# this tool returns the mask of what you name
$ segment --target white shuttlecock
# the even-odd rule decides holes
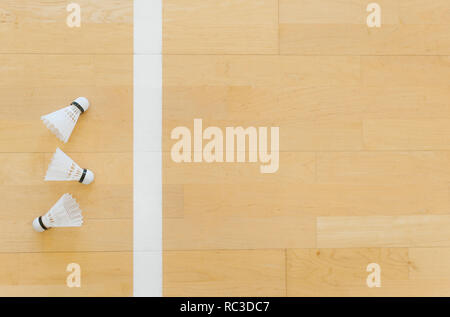
[[[84,169],[80,167],[67,155],[61,150],[57,148],[49,165],[47,171],[45,178],[45,181],[77,181],[83,184],[89,184],[93,182],[94,178],[94,173],[88,169]]]
[[[38,232],[42,232],[51,228],[58,227],[80,227],[83,222],[82,212],[78,205],[76,201],[71,195],[66,193],[62,196],[50,210],[43,216],[35,218],[32,224],[33,228]]]
[[[68,106],[64,108],[49,114],[42,116],[41,119],[50,131],[56,135],[59,139],[65,143],[68,141],[77,122],[80,115],[88,109],[90,104],[87,98],[83,97],[80,97],[75,100]]]

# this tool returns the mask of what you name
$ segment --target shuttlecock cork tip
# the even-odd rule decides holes
[[[80,183],[85,184],[89,184],[93,182],[95,177],[93,172],[87,169],[85,169],[83,173],[81,180],[80,178]]]
[[[73,101],[73,103],[80,106],[83,110],[83,112],[89,109],[90,104],[88,99],[84,97],[79,97]]]
[[[35,218],[32,224],[33,229],[38,232],[43,232],[47,229],[44,229],[40,223],[39,218],[38,216],[37,218]]]

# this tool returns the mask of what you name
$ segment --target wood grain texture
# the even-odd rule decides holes
[[[163,187],[163,217],[170,218],[178,218],[183,217],[184,213],[184,186],[181,184],[164,184]]]
[[[81,7],[81,27],[69,28],[65,22],[69,14],[66,9],[69,2],[61,0],[54,1],[42,0],[35,1],[29,0],[16,1],[12,0],[4,0],[0,5],[0,35],[3,44],[0,49],[0,53],[14,54],[19,53],[46,54],[132,54],[133,50],[132,34],[133,30],[133,0],[80,0],[76,2]]]
[[[285,250],[234,250],[228,251],[213,250],[209,251],[164,251],[164,296],[285,296]]]
[[[364,141],[365,148],[373,150],[447,150],[449,142],[449,113],[448,104],[442,102],[448,98],[448,84],[446,80],[450,74],[450,64],[447,56],[431,56],[383,57],[365,57],[361,59],[362,80],[365,87],[384,87],[388,83],[404,93],[416,91],[414,101],[406,95],[396,115],[391,109],[386,116],[368,117],[363,121]],[[384,93],[379,91],[380,96]],[[373,96],[378,100],[380,97]],[[380,105],[377,101],[375,106]]]
[[[2,178],[3,184],[16,185],[31,185],[58,184],[54,182],[45,182],[44,178],[54,153],[0,153],[0,171]],[[132,184],[132,171],[125,167],[131,164],[132,158],[132,154],[128,152],[118,153],[73,153],[68,151],[64,152],[68,155],[83,168],[88,168],[100,175],[95,180],[95,185],[128,185]],[[77,184],[76,183],[61,183],[64,184]]]
[[[181,200],[173,196],[172,198],[183,203],[182,215],[187,216],[213,215],[230,217],[287,216],[305,215],[314,216],[353,216],[431,214],[447,214],[450,208],[449,193],[449,188],[447,184],[410,184],[406,186],[402,184],[343,184],[275,183],[256,183],[252,185],[252,190],[248,190],[248,184],[243,183],[227,184],[192,184],[184,185],[183,196]],[[202,199],[207,191],[208,199]]]
[[[450,66],[449,2],[445,0],[380,0],[383,27],[369,30],[365,24],[367,0],[328,0],[200,1],[164,0],[163,5],[163,103],[164,291],[165,295],[282,296],[443,296],[448,295],[449,232],[449,84]],[[122,296],[132,293],[132,107],[133,49],[132,0],[78,0],[82,8],[82,27],[71,29],[66,26],[66,1],[3,1],[0,5],[0,96],[0,198],[3,202],[0,212],[0,295]],[[280,126],[280,170],[275,174],[261,175],[258,164],[177,164],[170,160],[170,130],[178,125],[191,127],[194,118],[203,118],[205,126]],[[48,209],[64,191],[74,193],[85,212],[86,225],[79,229],[52,230],[42,235],[30,231],[32,218]],[[81,118],[68,145],[63,145],[38,121],[40,116],[66,105],[81,94],[92,100],[92,107]],[[44,183],[42,179],[51,156],[57,145],[96,174],[96,182],[87,188],[75,183]],[[68,289],[64,284],[68,261],[81,263],[85,280],[81,289]],[[368,260],[382,266],[382,288],[371,290],[364,285]]]
[[[450,195],[449,144],[449,66],[450,38],[448,34],[449,4],[447,0],[381,0],[382,27],[369,29],[366,24],[368,0],[279,0],[277,9],[269,1],[253,2],[231,1],[227,4],[195,1],[192,6],[178,0],[167,0],[164,7],[163,106],[163,193],[164,201],[163,241],[166,256],[165,293],[180,295],[184,293],[215,295],[242,294],[243,289],[258,294],[249,283],[246,288],[238,281],[226,282],[223,277],[233,270],[220,264],[218,273],[215,252],[250,254],[265,252],[268,247],[278,251],[286,250],[286,294],[290,296],[446,296],[449,286],[445,268],[448,263]],[[174,163],[169,156],[174,141],[169,134],[175,127],[184,126],[192,131],[194,118],[203,118],[203,127],[252,126],[280,126],[280,168],[275,174],[261,175],[256,163]],[[369,289],[366,284],[366,265],[371,262],[380,263],[382,270],[382,288]],[[277,37],[267,29],[276,14]],[[184,266],[185,259],[193,259],[192,269]],[[242,36],[257,32],[242,45]],[[259,42],[261,32],[265,32],[265,43]],[[237,290],[224,293],[222,289],[232,289],[231,283]],[[212,265],[207,264],[206,257],[211,257]]]
[[[194,118],[203,118],[205,127],[216,126],[223,129],[228,126],[280,126],[280,151],[293,151],[358,150],[362,149],[362,114],[365,109],[358,92],[361,80],[360,57],[264,56],[209,56],[177,56],[164,56],[164,119],[163,150],[170,151],[170,131],[176,126],[187,126],[192,128]]]
[[[225,2],[218,0],[205,1],[197,0],[187,2],[183,0],[164,0],[163,5],[163,19],[164,23],[163,40],[163,54],[274,54],[278,53],[278,0],[250,0],[246,1],[234,0]]]
[[[409,260],[410,264],[409,275],[409,282],[406,287],[402,287],[402,293],[407,294],[410,296],[437,296],[441,297],[450,295],[450,277],[447,269],[449,261],[450,249],[448,248],[438,247],[440,248],[413,248],[409,249]]]
[[[282,248],[288,247],[293,248],[311,248],[316,246],[315,217],[305,216],[299,213],[298,215],[284,216],[267,216],[261,215],[249,217],[242,216],[228,217],[223,215],[219,216],[216,215],[185,217],[181,219],[166,218],[164,221],[163,234],[163,245],[165,250],[186,250],[197,249],[201,250],[220,249],[249,249]]]
[[[81,28],[69,28],[66,24],[68,1],[15,1],[5,0],[0,3],[0,35],[2,42],[0,49],[0,152],[0,225],[4,228],[0,234],[0,296],[132,296],[133,203],[133,105],[133,0],[98,1],[86,0],[77,1],[81,8]],[[77,199],[83,212],[85,224],[80,228],[60,228],[41,233],[35,233],[31,226],[34,218],[47,212],[64,193],[71,193]],[[89,110],[80,117],[68,144],[61,143],[40,121],[40,116],[57,110],[70,104],[77,96],[85,96],[92,102]],[[82,166],[95,171],[95,182],[88,186],[73,182],[44,182],[45,172],[57,146]],[[80,263],[82,272],[82,288],[70,288],[66,286],[66,265],[72,262]]]
[[[441,151],[430,151],[408,152],[399,151],[375,152],[365,151],[363,152],[325,152],[317,154],[317,178],[318,182],[327,183],[350,184],[399,184],[436,183],[447,184],[450,178],[449,152]]]
[[[84,211],[87,218],[102,218],[111,219],[124,218],[128,219],[132,218],[132,171],[129,167],[132,163],[132,153],[66,153],[81,166],[91,169],[96,175],[95,182],[88,186],[84,186],[76,182],[45,182],[44,177],[51,160],[53,153],[0,153],[0,159],[1,191],[0,195],[3,201],[2,209],[6,210],[4,214],[0,214],[0,218],[9,219],[12,212],[24,218],[28,216],[31,220],[50,209],[64,193],[72,193]]]
[[[447,229],[450,223],[450,216],[448,215],[420,215],[398,216],[336,217],[317,217],[317,246],[322,248],[376,247],[441,247],[450,245],[450,234]]]
[[[355,249],[301,249],[287,250],[287,286],[288,296],[385,296],[395,290],[397,283],[407,283],[409,273],[408,248],[389,248],[383,249],[369,248]],[[365,270],[370,263],[378,263],[381,268],[381,287],[369,288],[365,282],[369,273]]]
[[[411,283],[413,285],[411,293],[418,296],[449,296],[450,292],[449,286],[450,284],[450,278],[448,270],[448,266],[450,253],[450,249],[446,248],[413,248],[409,250],[410,268],[409,274]]]
[[[324,249],[302,249],[288,250],[287,257],[287,282],[288,296],[423,296],[449,296],[449,286],[448,260],[450,253],[448,248],[434,248],[378,248]],[[369,263],[378,263],[381,268],[381,288],[368,288],[366,284],[367,273],[366,268]]]
[[[0,252],[57,252],[106,251],[131,251],[133,247],[132,219],[87,219],[81,228],[61,228],[50,230],[44,234],[38,233],[33,230],[31,225],[34,218],[27,218],[9,217],[9,219],[1,220],[0,223],[5,229],[0,233],[0,240],[2,243],[0,246]],[[36,217],[47,211],[36,210]]]
[[[88,219],[132,219],[132,202],[133,192],[132,188],[129,184],[109,185],[93,185],[89,187],[81,186],[76,182],[72,184],[64,182],[56,182],[52,184],[26,185],[0,185],[0,198],[2,201],[2,208],[5,212],[0,214],[0,218],[5,219],[10,219],[12,214],[17,214],[24,218],[33,219],[40,214],[50,209],[53,204],[65,193],[72,193],[84,212],[84,217]]]
[[[381,8],[381,28],[367,28],[366,19],[369,14],[365,9],[370,2],[363,0],[346,0],[342,1],[328,0],[323,1],[305,0],[280,0],[280,18],[279,22],[280,36],[280,54],[328,55],[332,52],[338,55],[448,55],[450,46],[450,38],[446,29],[448,22],[445,18],[448,14],[449,6],[448,2],[444,0],[422,1],[422,0],[410,2],[406,0],[383,0],[377,1]]]
[[[213,163],[209,164],[195,163],[176,163],[172,161],[170,153],[164,151],[163,156],[164,171],[163,176],[163,183],[168,184],[236,184],[241,183],[252,184],[261,182],[266,183],[278,182],[295,183],[303,182],[308,183],[314,181],[315,173],[315,154],[310,152],[280,152],[280,164],[287,167],[273,174],[260,174],[260,163],[247,162],[239,163]]]
[[[91,100],[91,107],[80,117],[69,141],[64,147],[64,151],[87,152],[132,152],[132,110],[132,56],[92,55],[32,55],[0,55],[0,86],[5,97],[2,102],[0,122],[0,145],[3,152],[53,152],[57,146],[63,145],[45,126],[40,120],[40,116],[57,110],[68,105],[78,96],[83,95]]]
[[[118,296],[128,296],[132,291],[132,252],[93,252],[91,253],[1,253],[0,258],[2,263],[0,273],[1,278],[0,291],[0,296]],[[70,272],[65,271],[69,263],[76,263],[80,265],[81,273],[81,287],[67,288],[66,280]]]

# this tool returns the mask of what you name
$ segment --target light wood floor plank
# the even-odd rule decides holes
[[[450,19],[449,13],[450,11],[450,2],[443,0],[435,0],[431,1],[421,0],[415,0],[411,1],[403,0],[398,0],[399,16],[400,21],[404,24],[411,25],[418,24],[423,26],[424,34],[427,34],[423,39],[424,46],[427,54],[433,54],[448,55],[450,51],[450,37],[447,31]]]
[[[448,82],[450,46],[448,0],[379,0],[382,11],[382,27],[369,29],[366,24],[368,2],[363,0],[278,0],[279,8],[275,8],[275,1],[222,2],[216,1],[186,3],[180,0],[166,0],[164,4],[163,112],[164,283],[165,295],[278,295],[282,291],[291,296],[441,296],[449,293],[446,267],[450,236],[447,232],[450,225],[448,121],[450,111]],[[194,118],[203,118],[203,126],[280,126],[280,170],[275,174],[261,175],[258,164],[174,163],[170,157],[171,145],[170,132],[174,127],[185,126],[192,130]],[[262,255],[267,247],[277,254],[287,249],[287,277],[276,282],[286,281],[286,285],[258,284],[255,290],[253,273],[240,274],[266,264],[273,265],[272,256]],[[366,284],[366,267],[371,261],[382,265],[382,287],[369,289]]]
[[[358,85],[361,79],[360,68],[360,56],[330,56],[326,57],[308,56],[274,56],[242,55],[201,55],[197,56],[189,55],[165,56],[164,58],[164,85],[168,88],[206,87],[206,88],[226,86],[226,87],[263,88],[270,90],[284,88],[296,88],[329,87],[341,87]],[[172,107],[167,107],[168,114],[172,113]],[[249,92],[242,89],[243,94]]]
[[[91,253],[0,253],[1,268],[0,296],[10,296],[132,296],[132,252],[93,252]],[[80,265],[81,271],[81,287],[68,288],[66,280],[70,273],[66,271],[67,265],[71,263],[76,263]]]
[[[90,251],[131,251],[133,247],[132,219],[86,219],[81,228],[55,228],[43,233],[38,233],[33,230],[31,225],[34,218],[42,214],[42,211],[37,210],[34,217],[31,218],[25,215],[18,215],[14,218],[4,219],[0,219],[0,225],[4,228],[0,233],[0,252],[67,252]]]
[[[362,134],[362,121],[358,119],[325,119],[316,121],[305,119],[299,121],[294,118],[289,116],[282,119],[270,119],[270,115],[266,115],[266,119],[249,121],[250,120],[234,120],[220,121],[212,119],[202,119],[203,130],[210,126],[221,128],[224,140],[224,146],[226,143],[226,127],[241,127],[245,128],[252,127],[268,127],[268,134],[270,140],[270,127],[279,127],[279,149],[281,152],[332,151],[354,151],[363,149]],[[189,120],[169,121],[164,121],[163,151],[171,151],[172,147],[178,140],[176,139],[171,139],[171,131],[178,127],[186,127],[190,129],[192,139],[194,138],[193,133],[194,117]],[[297,132],[301,130],[301,135]],[[204,140],[204,144],[208,143]]]
[[[44,158],[44,154],[40,153],[33,154],[25,153],[0,153],[0,177],[2,185],[12,185],[25,184],[32,185],[43,184],[43,180],[45,175],[44,168],[45,161]]]
[[[40,212],[44,213],[49,210],[64,193],[71,193],[77,201],[84,213],[85,219],[128,219],[132,218],[133,204],[132,206],[133,190],[130,185],[105,184],[99,185],[94,183],[89,186],[85,186],[78,183],[71,184],[64,182],[57,182],[50,184],[50,183],[35,185],[0,185],[0,199],[2,202],[2,206],[0,214],[0,219],[6,220],[11,219],[12,214],[18,215],[32,219]]]
[[[429,87],[448,87],[448,82],[444,79],[450,77],[450,56],[361,56],[361,79],[365,86],[375,86],[382,87],[386,85],[393,85],[401,87],[414,87],[419,90]]]
[[[33,120],[8,121],[0,120],[0,145],[3,152],[52,152],[58,147],[64,148],[66,152],[82,152],[87,151],[104,153],[119,152],[131,152],[132,146],[129,142],[132,136],[132,124],[128,121],[120,121],[90,120],[86,111],[85,117],[80,118],[70,138],[70,143],[65,144],[57,139],[55,135],[50,132],[38,117]],[[121,133],[118,128],[119,125],[124,128]]]
[[[400,17],[402,23],[407,24],[424,24],[431,25],[435,24],[444,25],[450,25],[450,3],[445,0],[435,0],[431,1],[423,0],[397,0],[399,9]]]
[[[69,86],[78,88],[83,87],[89,88],[92,92],[92,86],[96,85],[103,88],[110,87],[122,86],[122,88],[128,88],[132,87],[132,56],[126,55],[70,55],[46,54],[42,55],[36,54],[0,54],[0,60],[1,64],[0,71],[2,75],[0,78],[0,88],[13,87],[18,88],[17,85],[22,85],[23,91],[30,93],[30,89],[53,88],[53,92],[60,87],[65,87],[66,92]],[[51,110],[52,105],[47,105],[42,111]],[[19,96],[16,98],[23,98]]]
[[[273,88],[285,87],[306,87],[341,85],[354,85],[360,83],[360,56],[329,56],[325,57],[309,56],[269,56],[247,55],[179,55],[175,56],[165,55],[164,60],[165,66],[163,82],[169,87],[174,86],[184,87],[197,86],[251,86],[270,88],[271,84],[277,86]],[[187,74],[190,74],[189,78],[185,78]]]
[[[75,2],[81,6],[81,28],[69,28],[66,24],[68,1],[29,0],[17,1],[5,0],[0,3],[0,35],[2,42],[0,49],[0,178],[0,227],[0,296],[132,296],[133,258],[132,252],[133,244],[133,176],[132,172],[133,150],[133,0],[81,0]],[[31,223],[35,217],[43,214],[66,192],[72,193],[83,209],[85,222],[82,228],[58,228],[41,234],[33,231]],[[68,144],[64,145],[40,122],[40,116],[62,108],[79,96],[86,96],[91,102],[91,108],[80,118]],[[56,147],[60,147],[79,164],[93,170],[96,175],[96,181],[88,187],[77,183],[43,182],[45,172]],[[66,286],[66,265],[71,262],[78,262],[82,268],[82,287],[74,289]]]
[[[184,186],[181,184],[163,184],[163,217],[168,218],[179,218],[183,217],[184,211]]]
[[[173,87],[210,86],[214,87],[221,86],[251,86],[268,88],[278,82],[279,78],[279,56],[237,55],[201,55],[197,56],[189,55],[164,55],[163,83],[165,87]],[[167,107],[167,111],[172,110]]]
[[[405,96],[400,104],[394,104],[393,100],[371,94],[374,98],[375,104],[369,107],[373,109],[383,103],[382,109],[387,111],[384,117],[380,115],[372,118],[368,117],[363,121],[365,149],[375,150],[448,150],[448,127],[449,123],[448,110],[448,105],[441,102],[448,97],[448,84],[444,79],[450,75],[450,65],[447,57],[385,57],[362,57],[362,78],[367,91],[377,92],[372,87],[383,87],[388,83],[395,86],[398,91],[416,91],[414,100],[410,99],[413,95]],[[384,91],[378,88],[378,95],[384,95]],[[390,104],[390,110],[385,106]],[[397,108],[397,114],[393,111]]]
[[[366,23],[366,19],[369,14],[366,10],[368,2],[362,0],[328,1],[298,0],[280,0],[280,54],[301,55],[327,55],[331,53],[335,55],[448,55],[450,47],[450,38],[447,31],[448,21],[445,20],[448,3],[440,0],[434,1],[427,1],[419,0],[412,3],[404,0],[384,0],[376,2],[381,6],[381,28],[369,28]]]
[[[383,119],[365,120],[363,124],[364,134],[364,144],[366,149],[375,150],[450,150],[450,118],[445,118],[441,119]]]
[[[355,249],[295,249],[287,251],[287,296],[386,296],[396,289],[397,283],[408,282],[408,248],[388,248],[384,249],[368,248],[357,248]],[[381,268],[381,288],[369,288],[365,282],[369,274],[366,270],[369,263],[378,263]]]
[[[4,0],[0,5],[0,20],[1,24],[0,35],[3,44],[0,48],[0,53],[7,53],[11,54],[20,53],[45,54],[53,53],[78,54],[96,53],[109,54],[132,54],[133,44],[131,35],[133,32],[133,0],[80,0],[76,2],[81,7],[81,28],[71,28],[67,25],[66,20],[70,13],[65,9],[70,2],[60,0],[54,1],[34,0]]]
[[[365,24],[304,24],[298,23],[292,24],[288,23],[280,25],[280,48],[281,54],[290,55],[328,55],[332,53],[334,55],[425,55],[427,51],[422,43],[426,35],[430,32],[424,31],[424,26],[416,25],[405,26],[403,25],[384,25],[380,28],[373,28],[369,29]],[[433,50],[429,50],[429,54],[436,54]]]
[[[0,172],[2,185],[50,185],[58,183],[44,181],[47,169],[53,157],[53,153],[0,153]],[[96,185],[131,185],[133,181],[132,169],[126,167],[132,163],[132,153],[78,153],[64,152],[68,155],[81,167],[91,169],[96,175],[95,179],[90,188]],[[65,146],[61,148],[65,151]],[[60,183],[58,184],[64,184],[65,182]]]
[[[128,100],[132,91],[132,85],[127,85],[124,81],[123,85],[107,85],[95,87],[92,81],[86,85],[82,83],[90,79],[85,79],[77,84],[68,86],[55,88],[58,84],[57,79],[53,80],[46,78],[54,83],[54,87],[45,86],[45,83],[38,87],[31,84],[21,87],[0,86],[0,92],[3,97],[0,112],[2,120],[39,120],[40,116],[57,110],[65,106],[81,94],[91,98],[91,107],[83,114],[78,123],[83,122],[82,118],[89,118],[89,121],[93,120],[116,121],[120,118],[126,119],[130,117],[130,109],[126,106],[117,102]],[[23,111],[18,111],[18,109],[23,109]]]
[[[163,18],[165,22],[163,30],[163,54],[274,54],[278,53],[278,0],[249,0],[244,2],[236,0],[232,0],[225,3],[219,0],[204,1],[196,0],[187,2],[182,0],[164,0],[163,5]]]
[[[249,121],[254,126],[280,126],[280,137],[283,141],[280,145],[282,151],[362,150],[362,114],[365,108],[359,93],[360,85],[360,57],[331,57],[251,56],[164,56],[164,134],[163,147],[166,152],[171,148],[170,131],[177,126],[193,126],[193,118],[203,118],[205,126],[217,126],[223,128],[227,126],[248,126]]]
[[[295,183],[289,184],[255,183],[250,185],[246,184],[184,184],[182,195],[170,197],[176,202],[183,205],[180,214],[186,216],[195,216],[210,215],[236,217],[289,216],[300,215],[323,216],[351,216],[431,214],[447,214],[450,210],[449,188],[447,184],[410,184],[406,186],[402,184],[309,184]],[[207,191],[208,199],[202,199]]]
[[[410,269],[409,273],[411,288],[415,291],[412,295],[421,296],[449,296],[450,292],[450,278],[448,268],[448,264],[450,260],[450,248],[413,248],[409,249]]]
[[[384,83],[373,84],[372,81],[366,85],[360,84],[360,91],[356,93],[361,101],[362,106],[359,108],[353,108],[356,115],[360,115],[364,122],[371,120],[397,120],[401,121],[416,120],[441,120],[448,117],[450,106],[444,101],[450,97],[450,92],[444,87],[429,85],[419,87],[412,85],[397,85],[398,80],[395,84],[391,85]]]
[[[314,182],[315,176],[315,153],[309,152],[280,152],[279,164],[281,168],[275,173],[271,174],[261,174],[260,169],[260,163],[251,163],[247,162],[243,163],[211,163],[207,164],[203,163],[177,163],[172,161],[170,152],[163,152],[163,184],[254,184],[255,182],[270,183],[277,182],[292,183],[309,183]]]
[[[164,296],[285,296],[285,250],[233,250],[227,251],[217,250],[209,251],[166,251],[163,258],[165,270],[163,280],[164,286]]]
[[[132,113],[130,109],[132,102],[132,56],[54,55],[0,55],[0,89],[5,93],[4,102],[5,106],[0,109],[0,146],[3,152],[52,152],[56,146],[63,145],[45,126],[40,120],[40,116],[57,110],[68,105],[72,100],[81,95],[85,96],[91,100],[91,106],[88,111],[81,116],[65,149],[76,151],[117,152],[132,151]],[[97,97],[112,91],[116,91],[108,97]],[[59,95],[59,87],[63,87]],[[45,97],[35,97],[40,95],[45,95]],[[21,90],[17,89],[18,84]]]
[[[367,2],[362,0],[345,0],[341,1],[331,0],[323,0],[319,2],[312,0],[280,0],[280,24],[287,23],[312,24],[365,24],[367,15],[366,12]],[[395,24],[399,22],[398,15],[398,5],[396,0],[382,0],[377,3],[382,7],[383,19],[384,23],[389,24]]]
[[[342,248],[365,247],[443,247],[450,246],[450,232],[447,230],[450,225],[450,215],[416,215],[412,216],[381,216],[351,217],[317,217],[317,246],[321,248]]]
[[[315,247],[316,229],[316,218],[300,214],[285,216],[273,216],[261,215],[249,217],[244,215],[232,217],[217,214],[180,218],[165,218],[163,226],[163,244],[164,250],[188,250],[221,249],[254,249],[277,248],[310,248]]]
[[[380,152],[323,152],[317,154],[317,181],[321,183],[354,184],[419,184],[440,183],[447,184],[450,179],[449,152],[435,151],[404,152],[398,151],[393,152],[387,151]]]

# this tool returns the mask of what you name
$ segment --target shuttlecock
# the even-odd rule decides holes
[[[43,216],[35,218],[32,224],[33,228],[38,232],[42,232],[50,228],[57,227],[80,227],[83,222],[82,212],[78,205],[76,201],[71,195],[66,193],[62,196],[50,210]]]
[[[67,155],[61,150],[57,148],[49,165],[47,171],[45,178],[45,181],[77,181],[83,184],[90,184],[94,179],[94,173],[88,169],[84,169],[80,167]]]
[[[88,109],[90,104],[87,98],[83,97],[80,97],[75,100],[68,106],[64,108],[49,114],[42,116],[41,119],[50,131],[56,135],[59,139],[65,143],[68,141],[71,134],[80,115]]]

